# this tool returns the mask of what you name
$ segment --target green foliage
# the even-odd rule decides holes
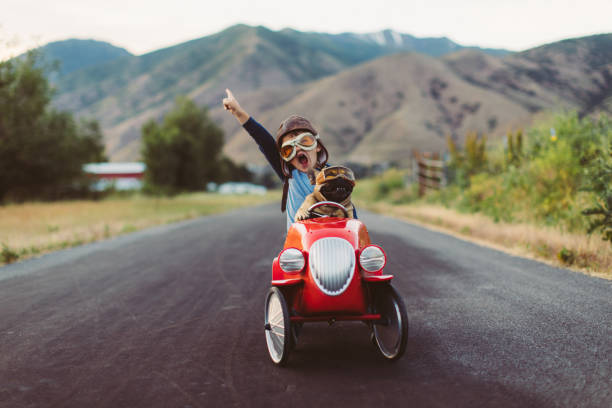
[[[403,189],[405,183],[403,174],[398,170],[394,169],[390,169],[381,175],[378,179],[376,185],[375,197],[377,200],[388,196],[392,191],[396,190]]]
[[[468,151],[479,152],[472,138],[470,148],[461,153],[449,139],[449,148],[456,177],[453,185],[430,198],[469,212],[481,212],[496,220],[538,222],[572,231],[601,231],[605,239],[612,238],[612,166],[610,157],[612,130],[608,119],[604,116],[596,120],[589,118],[580,118],[572,112],[556,116],[528,130],[526,138],[521,132],[507,134],[505,148],[499,146],[482,156],[487,163],[479,166],[468,165]],[[591,218],[590,222],[583,214]]]
[[[253,174],[249,171],[245,165],[240,165],[233,162],[232,160],[225,156],[220,159],[220,174],[219,181],[239,181],[250,182],[253,178]]]
[[[469,212],[482,212],[490,216],[496,221],[512,221],[512,213],[509,209],[509,204],[507,201],[507,197],[503,190],[504,186],[500,182],[499,177],[494,177],[485,173],[481,173],[470,177],[470,186],[464,190],[462,197],[458,204],[459,209]]]
[[[583,214],[591,218],[588,229],[589,234],[599,229],[603,239],[609,241],[612,245],[612,136],[612,128],[608,127],[607,139],[586,171],[586,176],[587,182],[583,188],[584,190],[594,193],[594,198],[592,206],[582,211]]]
[[[395,204],[403,204],[415,201],[419,198],[418,193],[418,184],[413,184],[406,187],[405,178],[405,172],[396,168],[392,168],[379,175],[369,178],[358,180],[352,194],[353,201],[384,201]]]
[[[576,256],[574,252],[564,247],[558,252],[557,257],[559,260],[565,264],[570,265],[574,263],[576,259]]]
[[[531,162],[526,165],[521,179],[524,184],[518,187],[530,195],[527,198],[531,200],[533,212],[538,219],[544,220],[547,224],[554,225],[566,219],[575,201],[575,197],[581,182],[581,167],[570,144],[565,140],[559,140],[554,146],[541,152],[539,156],[532,158]]]
[[[14,262],[18,260],[20,256],[16,251],[9,247],[4,243],[2,243],[2,250],[0,253],[0,261],[4,263],[10,263]]]
[[[506,145],[506,152],[505,156],[506,166],[519,166],[523,158],[523,135],[521,130],[518,130],[515,135],[511,132],[507,132]]]
[[[570,147],[577,159],[577,163],[582,166],[587,165],[590,161],[594,159],[600,147],[602,134],[606,132],[605,128],[609,127],[607,120],[604,116],[597,120],[586,118],[581,119],[576,112],[572,112],[554,117],[551,122],[546,122],[531,129],[528,133],[528,150],[527,154],[530,159],[541,156],[560,142],[568,143]]]
[[[70,113],[56,111],[49,108],[52,91],[44,75],[43,68],[37,68],[38,54],[30,52],[22,58],[0,62],[0,201],[8,199],[17,201],[34,198],[53,199],[87,190],[87,183],[82,171],[82,164],[91,161],[105,161],[104,150],[99,125],[94,121],[82,121],[77,123]]]
[[[475,131],[467,134],[464,145],[463,152],[458,148],[454,140],[449,135],[447,138],[447,143],[451,157],[451,161],[449,166],[452,172],[451,182],[455,182],[464,187],[469,186],[470,177],[484,170],[487,166],[486,143],[487,138],[485,134],[479,136]]]
[[[178,97],[174,109],[166,115],[160,126],[153,119],[144,124],[142,130],[142,139],[143,143],[142,154],[146,167],[145,180],[146,184],[145,191],[152,193],[170,195],[185,191],[203,190],[208,182],[221,180],[223,176],[223,161],[220,155],[223,143],[223,131],[209,119],[206,109],[199,109],[194,102],[184,97]]]

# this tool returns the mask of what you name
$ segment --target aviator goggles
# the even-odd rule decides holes
[[[323,182],[332,180],[340,177],[349,180],[354,186],[355,180],[354,174],[352,170],[346,167],[342,166],[333,166],[331,167],[327,167],[321,170],[317,175],[316,180],[316,184],[323,184]]]
[[[287,141],[282,144],[280,150],[280,154],[283,160],[287,162],[291,161],[296,155],[297,151],[296,146],[299,146],[302,150],[309,151],[315,149],[317,145],[317,139],[320,137],[307,132],[299,135],[293,139]]]

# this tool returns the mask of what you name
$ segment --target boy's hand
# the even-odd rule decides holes
[[[232,114],[237,110],[241,109],[240,106],[234,96],[232,92],[227,88],[226,89],[227,97],[223,99],[223,104],[225,109],[230,111]]]
[[[224,109],[230,111],[242,125],[249,119],[249,115],[241,107],[231,91],[226,88],[227,97],[223,99],[222,104],[223,102]]]

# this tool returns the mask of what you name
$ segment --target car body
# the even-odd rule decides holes
[[[286,356],[271,337],[278,335],[277,343],[283,342],[282,346],[287,348],[287,354],[297,339],[296,333],[304,322],[353,320],[366,322],[373,330],[373,337],[380,350],[377,332],[388,330],[394,351],[383,355],[392,361],[402,356],[405,349],[408,323],[403,301],[390,285],[393,275],[385,273],[386,257],[381,247],[371,244],[366,226],[358,219],[327,217],[311,219],[294,223],[288,232],[283,249],[273,261],[271,287],[266,302],[266,320],[265,324],[269,350],[273,361],[278,364],[285,364]],[[398,324],[392,331],[386,329],[393,320]],[[272,296],[274,307],[270,306]]]

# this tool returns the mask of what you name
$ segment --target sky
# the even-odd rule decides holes
[[[0,60],[16,55],[27,49],[54,41],[72,38],[91,38],[112,43],[138,55],[218,32],[234,24],[263,25],[274,30],[290,27],[297,30],[334,33],[347,32],[365,33],[379,31],[387,28],[419,37],[447,37],[460,44],[518,51],[567,38],[612,32],[612,0],[583,0],[579,1],[557,0],[377,0],[373,1],[319,0],[298,1],[280,0],[107,0],[103,1],[77,0],[0,0]]]

